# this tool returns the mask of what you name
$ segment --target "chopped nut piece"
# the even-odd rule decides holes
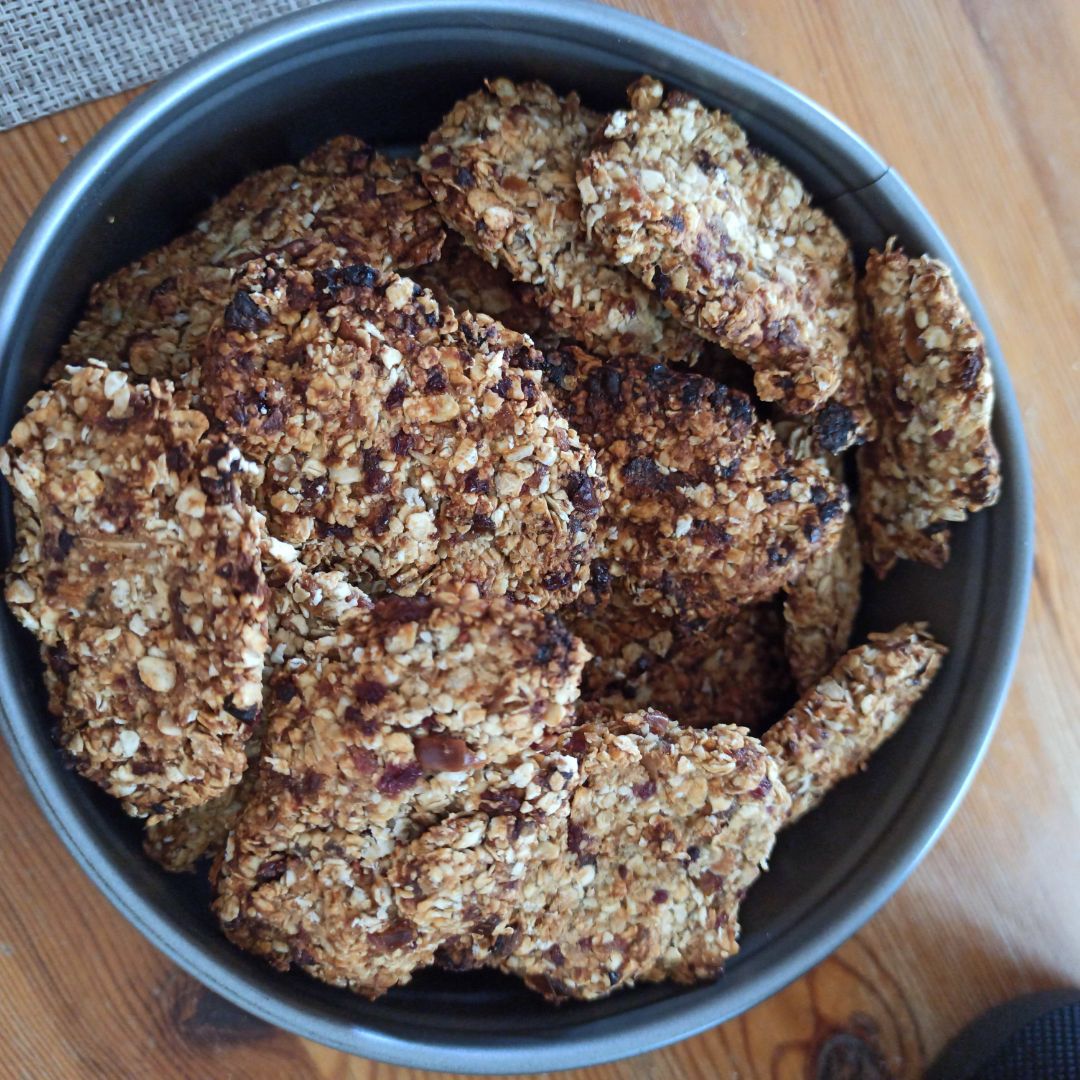
[[[944,264],[927,256],[912,260],[891,240],[883,253],[872,252],[867,262],[863,292],[868,311],[872,353],[872,400],[881,433],[877,442],[861,449],[857,457],[860,486],[859,520],[865,559],[883,578],[901,557],[941,568],[949,557],[949,526],[996,502],[1000,492],[1000,459],[991,434],[994,390],[992,372],[982,335],[958,294],[952,275]]]
[[[424,146],[419,163],[426,184],[446,222],[461,233],[466,243],[493,265],[500,264],[518,281],[533,285],[536,300],[557,335],[581,341],[592,350],[605,355],[641,352],[672,357],[693,357],[700,351],[700,340],[667,315],[662,306],[628,272],[612,264],[585,234],[575,173],[600,117],[581,106],[576,94],[560,99],[550,87],[536,81],[517,85],[501,77],[455,105]]]
[[[766,748],[780,761],[782,781],[793,797],[789,824],[813,808],[838,782],[864,768],[872,753],[897,731],[933,680],[947,650],[930,636],[924,623],[904,624],[888,634],[870,634],[868,644],[851,650],[839,660],[830,674],[805,693],[791,711],[762,737]]]
[[[603,362],[573,347],[546,356],[542,371],[558,405],[571,424],[595,447],[608,487],[600,528],[602,553],[636,602],[687,620],[730,614],[735,606],[767,598],[799,574],[808,557],[835,545],[847,511],[846,491],[818,461],[795,461],[776,438],[770,425],[757,419],[748,397],[701,376],[675,371],[665,365],[628,357]]]
[[[580,784],[573,793],[568,823],[558,820],[548,845],[539,845],[521,890],[519,925],[509,955],[497,963],[551,1000],[599,998],[636,982],[672,979],[683,983],[715,976],[737,950],[738,904],[766,861],[790,804],[775,760],[742,729],[721,725],[702,731],[678,727],[658,712],[594,719],[564,736],[560,748],[579,759]]]
[[[282,166],[250,176],[212,206],[196,228],[133,262],[94,287],[88,306],[49,377],[63,378],[65,366],[82,364],[92,357],[141,379],[162,375],[176,378],[190,371],[212,322],[233,298],[231,281],[234,270],[267,251],[289,252],[298,240],[304,248],[316,237],[348,249],[351,259],[405,270],[437,259],[444,236],[441,220],[410,161],[389,161],[352,136],[332,140],[296,167]]]
[[[127,377],[94,364],[34,396],[0,456],[0,468],[15,492],[18,549],[9,570],[7,599],[18,619],[40,639],[49,671],[50,706],[59,716],[60,745],[72,756],[79,771],[121,799],[128,814],[155,818],[215,799],[239,779],[244,767],[244,746],[259,710],[267,627],[267,593],[259,563],[257,515],[240,500],[236,475],[245,463],[233,447],[218,437],[204,437],[208,421],[166,382],[130,386]],[[198,516],[180,510],[198,492]]]
[[[257,497],[272,535],[298,545],[305,564],[341,569],[363,584],[407,594],[445,582],[474,581],[492,595],[510,594],[544,607],[559,606],[577,594],[587,578],[603,487],[595,460],[556,411],[529,367],[530,341],[483,315],[455,314],[411,281],[364,265],[327,264],[313,272],[267,260],[253,262],[235,284],[267,318],[256,332],[217,327],[208,338],[202,381],[206,400],[225,430],[266,472]],[[595,504],[585,505],[579,494],[586,487],[598,495]]]

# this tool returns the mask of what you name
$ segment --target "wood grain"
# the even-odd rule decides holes
[[[743,1080],[796,1080],[816,1076],[916,1077],[949,1036],[981,1010],[1020,992],[1080,982],[1080,729],[1073,712],[1080,693],[1079,567],[1074,536],[1080,524],[1080,473],[1070,447],[1080,412],[1080,288],[1080,200],[1073,174],[1080,159],[1080,7],[1068,0],[894,0],[868,4],[861,0],[630,0],[624,6],[711,42],[772,72],[818,100],[866,137],[907,179],[948,232],[990,311],[1021,400],[1034,462],[1039,531],[1036,584],[1019,670],[995,741],[971,791],[942,840],[898,894],[862,931],[810,974],[735,1022],[665,1051],[567,1076],[600,1080],[739,1077]],[[209,994],[156,953],[89,885],[45,825],[4,750],[0,755],[0,1075],[17,1077],[292,1077],[402,1080],[414,1074],[341,1055],[269,1028]],[[0,135],[0,254],[6,254],[36,202],[76,149],[132,95],[84,106]]]

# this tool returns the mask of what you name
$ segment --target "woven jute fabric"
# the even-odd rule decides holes
[[[83,102],[153,81],[200,53],[250,27],[282,14],[315,5],[316,0],[0,0],[0,131]]]

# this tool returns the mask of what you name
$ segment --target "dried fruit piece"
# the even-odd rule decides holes
[[[872,753],[898,730],[934,678],[947,650],[930,636],[924,623],[905,624],[886,634],[870,634],[868,643],[845,654],[826,677],[806,693],[787,715],[763,736],[765,746],[781,765],[780,777],[792,796],[789,824],[813,808],[838,782],[864,768]]]
[[[458,102],[426,142],[419,161],[424,181],[445,219],[477,253],[494,265],[501,264],[516,281],[532,284],[536,300],[557,335],[577,340],[605,356],[641,352],[672,357],[695,357],[701,341],[667,315],[660,304],[628,272],[610,262],[585,234],[575,173],[600,117],[583,107],[575,93],[560,99],[550,87],[538,82],[516,84],[501,77],[487,82],[486,88]]]
[[[51,708],[59,718],[60,741],[80,772],[120,799],[129,815],[155,818],[212,800],[238,781],[245,765],[244,747],[258,713],[267,630],[267,592],[259,560],[258,515],[240,500],[237,477],[245,465],[235,446],[206,434],[208,420],[166,382],[132,386],[126,375],[94,364],[36,394],[0,455],[0,469],[14,488],[18,549],[8,572],[7,599],[17,618],[40,639],[47,664]]]
[[[941,568],[949,557],[949,526],[996,502],[1000,492],[1000,459],[991,434],[994,390],[992,372],[983,337],[960,297],[948,267],[926,255],[912,260],[891,240],[884,252],[871,252],[862,288],[868,312],[873,372],[872,401],[880,428],[878,441],[858,451],[860,494],[859,521],[866,560],[881,578],[903,557]]]
[[[766,401],[780,401],[789,412],[800,415],[818,410],[837,392],[857,329],[851,246],[832,221],[812,204],[799,179],[775,160],[749,146],[744,132],[729,115],[708,109],[681,90],[666,92],[658,81],[647,76],[629,87],[630,109],[615,112],[602,125],[582,165],[580,185],[586,226],[617,264],[628,267],[688,325],[724,346],[753,367],[758,394]],[[856,370],[850,370],[846,397],[857,398]]]
[[[328,262],[314,271],[267,260],[253,261],[236,283],[270,319],[255,332],[216,327],[208,339],[202,378],[206,402],[225,430],[266,471],[257,495],[272,535],[299,546],[305,564],[343,570],[362,584],[408,594],[446,582],[474,581],[492,595],[512,594],[544,607],[560,606],[578,593],[587,577],[602,489],[595,459],[553,407],[534,375],[513,363],[530,366],[531,342],[483,315],[455,314],[412,281],[363,265]],[[586,486],[595,491],[595,505],[585,505],[580,494]]]
[[[545,357],[543,374],[561,411],[597,452],[608,487],[601,524],[602,553],[636,602],[687,620],[730,614],[735,606],[765,599],[792,580],[815,552],[829,550],[837,540],[847,511],[846,491],[818,461],[794,461],[767,423],[758,420],[748,397],[703,377],[630,356],[602,361],[572,346]]]
[[[553,845],[539,847],[521,890],[519,922],[510,954],[497,963],[552,1000],[597,998],[640,981],[692,981],[715,976],[737,949],[738,905],[766,861],[790,804],[775,760],[744,730],[720,725],[705,731],[681,728],[656,711],[607,716],[592,719],[563,738],[562,750],[579,758],[580,781],[572,797],[568,824],[559,820]]]

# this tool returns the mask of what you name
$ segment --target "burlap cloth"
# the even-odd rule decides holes
[[[318,0],[0,0],[0,131],[65,108],[155,80],[210,47],[270,18],[309,6]]]

